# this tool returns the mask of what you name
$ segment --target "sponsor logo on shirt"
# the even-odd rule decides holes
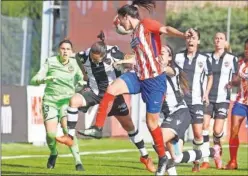
[[[224,66],[227,67],[231,64],[227,61],[225,63],[224,61]]]
[[[198,115],[202,115],[203,117],[203,111],[201,110],[197,110],[196,113]]]
[[[198,65],[201,69],[203,66],[203,62],[198,62]]]
[[[219,108],[218,111],[220,115],[224,115],[224,117],[227,113],[227,109],[223,108]]]

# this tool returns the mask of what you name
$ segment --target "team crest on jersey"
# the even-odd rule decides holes
[[[227,67],[231,64],[227,61],[225,63],[224,61],[224,66]]]
[[[73,66],[70,65],[68,68],[69,73],[70,72],[73,72],[74,70]]]
[[[198,65],[201,69],[203,66],[203,62],[198,62]]]
[[[112,64],[111,63],[111,59],[106,57],[103,59],[103,62],[108,65]]]

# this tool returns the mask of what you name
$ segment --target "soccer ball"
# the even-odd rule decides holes
[[[132,30],[128,30],[128,31],[124,29],[125,28],[121,26],[120,23],[119,19],[116,17],[118,17],[117,15],[114,19],[113,23],[116,29],[116,31],[118,34],[125,35],[132,33]]]

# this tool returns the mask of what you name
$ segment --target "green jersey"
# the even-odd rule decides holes
[[[32,84],[37,85],[40,80],[44,80],[47,76],[51,77],[51,76],[55,78],[55,80],[47,83],[46,84],[43,100],[44,104],[51,105],[57,105],[62,104],[67,102],[68,104],[69,99],[75,94],[76,90],[80,88],[83,84],[87,84],[83,81],[83,76],[82,72],[77,63],[76,59],[72,58],[70,58],[68,63],[64,65],[60,62],[59,57],[60,56],[54,56],[47,59],[46,60],[44,64],[36,75],[32,78],[31,82]]]

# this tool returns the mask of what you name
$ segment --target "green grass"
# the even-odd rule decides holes
[[[20,144],[15,143],[13,144],[2,144],[2,156],[35,155],[45,155],[41,157],[12,159],[2,159],[2,168],[1,166],[2,175],[6,174],[23,175],[33,174],[36,175],[40,174],[57,175],[107,175],[153,175],[144,169],[144,166],[139,161],[139,152],[135,150],[123,153],[99,154],[81,155],[84,167],[86,171],[80,172],[75,171],[74,161],[72,157],[58,157],[55,170],[46,170],[46,164],[49,152],[48,148],[45,146],[34,146],[30,144]],[[125,139],[104,139],[100,140],[89,139],[85,140],[79,140],[80,152],[101,151],[106,150],[135,149],[132,143]],[[197,174],[206,175],[248,175],[248,145],[240,145],[238,159],[239,165],[239,169],[234,171],[217,170],[213,167],[207,170],[203,170]],[[198,175],[191,172],[192,164],[182,164],[176,167],[179,175]],[[63,145],[58,145],[59,154],[69,154],[69,149]],[[228,148],[224,148],[224,154],[223,159],[226,164],[229,158],[229,153]],[[157,160],[155,152],[152,150],[148,151],[157,165]],[[146,144],[147,148],[151,149],[152,148],[151,144]],[[210,165],[214,166],[212,160]],[[190,147],[190,144],[186,144],[187,147]]]

